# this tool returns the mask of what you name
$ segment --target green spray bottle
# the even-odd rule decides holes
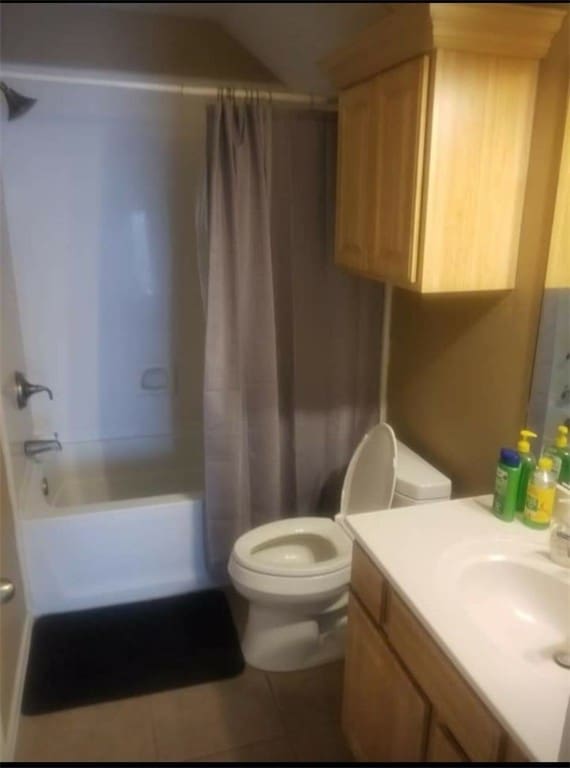
[[[518,489],[517,494],[516,511],[521,513],[524,511],[528,485],[530,479],[536,467],[536,457],[531,451],[530,438],[536,438],[537,434],[527,429],[520,430],[520,438],[517,447],[521,465],[521,469]]]
[[[502,448],[496,470],[495,488],[492,506],[493,513],[500,519],[504,521],[511,522],[515,517],[517,497],[520,475],[520,461],[519,454],[514,450]]]

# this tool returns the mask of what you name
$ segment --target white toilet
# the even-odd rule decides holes
[[[451,492],[450,480],[396,439],[391,426],[381,423],[370,430],[356,449],[347,470],[343,485],[340,511],[335,520],[319,517],[297,517],[280,520],[257,527],[241,536],[235,543],[228,566],[230,576],[237,591],[249,601],[249,613],[242,641],[242,651],[249,665],[267,671],[292,671],[318,665],[342,657],[344,653],[344,636],[352,551],[352,538],[344,522],[349,514],[449,499]]]

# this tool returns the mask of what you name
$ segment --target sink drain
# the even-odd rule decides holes
[[[554,653],[554,659],[556,663],[565,668],[570,669],[570,651],[566,650],[559,650]]]

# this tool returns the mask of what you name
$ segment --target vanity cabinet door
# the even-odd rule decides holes
[[[386,584],[382,575],[359,544],[355,543],[353,547],[351,574],[351,588],[369,614],[375,624],[380,626],[383,620],[384,605],[386,598]]]
[[[496,720],[451,662],[395,592],[390,589],[386,625],[387,637],[410,672],[464,751],[471,760],[479,762],[495,762],[499,758],[502,731]]]
[[[469,762],[464,752],[455,741],[447,729],[436,720],[434,720],[430,733],[428,748],[427,762],[439,764],[442,763],[460,763]]]
[[[349,602],[343,705],[343,728],[353,753],[358,760],[386,762],[398,761],[415,762],[422,761],[424,738],[428,715],[428,705],[367,615],[355,597],[351,594]]]

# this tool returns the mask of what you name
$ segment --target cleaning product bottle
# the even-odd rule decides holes
[[[533,473],[529,483],[523,517],[523,522],[531,528],[548,528],[550,521],[554,504],[556,481],[553,471],[553,463],[551,457],[544,456],[539,459],[537,467]]]
[[[553,462],[553,471],[558,482],[565,482],[570,482],[570,450],[568,446],[568,427],[564,425],[557,426],[557,436],[553,444],[546,449],[545,455],[550,456]],[[561,472],[569,478],[565,481],[560,477]]]
[[[504,447],[500,452],[499,460],[496,471],[495,488],[492,509],[494,514],[499,518],[505,521],[512,521],[515,515],[518,489],[520,478],[521,464],[518,452]]]
[[[570,489],[565,488],[564,486],[558,485],[556,489],[556,494],[552,518],[553,522],[550,537],[550,554],[553,561],[562,566],[570,569]]]
[[[517,444],[517,448],[521,463],[521,471],[517,496],[516,512],[524,512],[525,503],[528,485],[530,478],[536,466],[536,458],[530,449],[530,438],[537,438],[536,433],[526,429],[520,430],[520,439]]]

